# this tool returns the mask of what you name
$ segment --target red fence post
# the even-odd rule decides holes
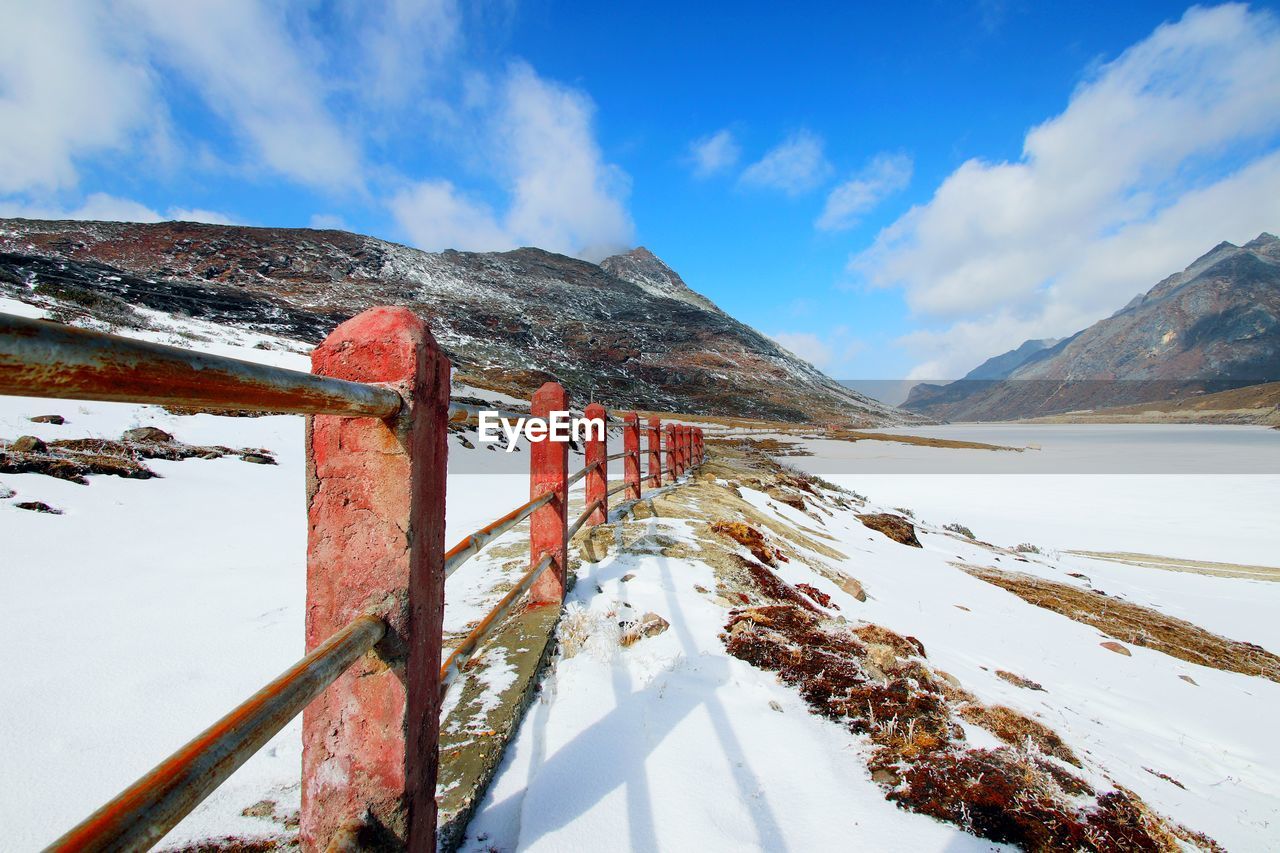
[[[535,498],[550,492],[558,497],[534,511],[530,518],[531,567],[536,565],[545,554],[552,554],[552,564],[534,583],[530,591],[531,603],[560,605],[564,597],[567,566],[567,474],[568,442],[551,441],[547,434],[539,440],[530,435],[530,497]],[[559,383],[547,382],[537,390],[531,400],[531,416],[548,420],[552,412],[568,412],[568,395]]]
[[[687,452],[687,447],[688,427],[682,424],[677,426],[676,438],[677,438],[677,466],[678,475],[682,475],[686,472],[688,459]]]
[[[624,459],[624,471],[627,488],[625,492],[626,500],[639,500],[641,493],[639,419],[637,414],[633,412],[624,415],[624,451],[628,454]]]
[[[695,429],[696,455],[696,459],[699,466],[704,463],[705,455],[705,450],[703,429],[700,427]]]
[[[602,505],[589,516],[585,526],[593,526],[607,522],[607,494],[608,490],[607,479],[607,412],[604,406],[598,403],[591,403],[584,410],[585,418],[593,422],[587,425],[585,442],[584,466],[597,462],[599,466],[584,477],[585,505],[589,506],[597,500],[602,501]],[[598,420],[601,432],[597,434],[595,424]]]
[[[660,417],[651,417],[648,421],[647,437],[648,449],[648,479],[651,486],[660,487],[662,483],[662,434]]]
[[[667,483],[675,483],[677,476],[680,476],[680,471],[676,470],[676,424],[667,424],[666,434],[667,454]]]
[[[405,399],[401,411],[392,418],[313,416],[307,422],[308,565],[307,570],[306,648],[308,652],[367,611],[384,618],[389,628],[376,650],[355,663],[304,711],[301,834],[305,849],[325,849],[340,825],[371,816],[371,830],[389,845],[432,851],[435,846],[441,632],[444,592],[443,553],[450,365],[422,320],[405,308],[372,308],[338,326],[312,354],[313,373],[349,380],[390,384]]]

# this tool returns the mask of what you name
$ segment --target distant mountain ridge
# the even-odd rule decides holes
[[[1008,420],[1185,397],[1280,379],[1280,239],[1267,232],[1239,247],[1223,241],[1180,272],[1168,276],[1111,316],[1059,342],[1029,341],[1015,350],[990,359],[960,380],[946,385],[921,383],[913,388],[902,408],[935,418],[947,420]]]
[[[526,397],[550,378],[566,384],[576,404],[593,396],[606,404],[644,409],[799,421],[822,420],[888,425],[919,419],[847,389],[758,332],[726,315],[648,250],[639,248],[594,264],[532,248],[496,253],[426,252],[349,232],[227,226],[174,222],[154,224],[0,219],[0,294],[126,325],[144,323],[135,306],[316,342],[341,321],[374,304],[404,304],[424,315],[459,371],[472,383]]]

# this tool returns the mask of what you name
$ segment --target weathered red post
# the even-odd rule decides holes
[[[667,483],[675,483],[677,476],[681,476],[676,469],[676,424],[667,424],[666,433],[667,463]]]
[[[431,851],[435,847],[441,629],[444,593],[443,554],[450,366],[423,321],[406,308],[372,308],[338,326],[312,354],[313,373],[348,380],[391,385],[405,400],[400,412],[391,418],[314,416],[307,423],[308,564],[307,568],[306,647],[309,652],[365,612],[382,617],[389,627],[382,643],[343,674],[304,711],[301,833],[304,849],[325,849],[344,822],[367,820],[367,830],[384,845]]]
[[[604,406],[598,403],[591,403],[584,410],[584,417],[592,422],[587,426],[584,444],[584,465],[599,464],[584,477],[585,505],[590,507],[596,500],[601,501],[601,507],[592,512],[587,521],[585,526],[594,526],[607,521],[607,429],[606,422],[607,412]]]
[[[624,459],[624,473],[627,486],[625,493],[627,500],[639,500],[642,490],[641,485],[639,419],[636,413],[632,412],[624,415],[624,451],[628,454]]]
[[[687,447],[688,427],[682,424],[677,426],[676,438],[677,440],[677,452],[676,454],[678,475],[682,475],[686,472],[688,460]]]
[[[648,421],[647,438],[649,462],[648,460],[649,484],[654,487],[660,487],[662,483],[662,434],[660,417],[651,417]]]
[[[548,493],[555,493],[558,497],[534,511],[530,518],[531,567],[537,564],[546,553],[552,555],[552,565],[537,578],[530,591],[531,603],[560,605],[564,596],[567,565],[567,476],[568,442],[552,441],[546,432],[541,437],[530,435],[530,498],[536,498]],[[559,383],[548,382],[538,389],[531,400],[531,416],[549,420],[551,412],[568,411],[568,395]]]

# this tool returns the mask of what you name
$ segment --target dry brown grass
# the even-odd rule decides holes
[[[1020,573],[1003,571],[995,568],[951,563],[972,575],[1014,593],[1028,602],[1092,626],[1123,642],[1152,649],[1185,661],[1222,670],[1262,677],[1280,683],[1280,658],[1258,645],[1229,639],[1210,632],[1184,620],[1092,590]]]
[[[828,718],[867,738],[872,747],[869,768],[889,799],[906,809],[949,821],[982,838],[1019,845],[1027,850],[1174,851],[1185,849],[1184,842],[1208,850],[1220,849],[1211,839],[1177,825],[1152,812],[1138,796],[1123,788],[1100,793],[1066,767],[1081,762],[1052,729],[1010,708],[985,706],[966,691],[951,684],[925,663],[920,642],[875,624],[846,629],[787,599],[789,588],[766,567],[756,564],[754,597],[771,603],[732,610],[721,639],[730,655],[777,674],[782,682],[794,686],[814,714]],[[1010,746],[997,749],[967,749],[962,719],[990,731]]]

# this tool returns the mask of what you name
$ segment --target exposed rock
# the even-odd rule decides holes
[[[1100,646],[1113,652],[1127,656],[1132,656],[1131,651],[1126,647],[1118,642],[1110,641],[1105,641],[1100,643]]]
[[[1197,682],[1191,677],[1187,675],[1179,675],[1179,678],[1184,681],[1195,686],[1199,686]]]
[[[868,598],[861,582],[840,572],[838,577],[834,578],[834,582],[845,592],[861,602],[865,602]]]
[[[138,307],[315,343],[343,320],[373,305],[401,304],[430,317],[433,331],[464,380],[524,397],[550,378],[564,383],[572,398],[583,399],[594,389],[601,399],[626,400],[629,407],[799,421],[825,417],[863,424],[915,422],[919,420],[844,387],[760,333],[734,320],[687,287],[676,273],[644,249],[595,264],[529,247],[501,253],[428,252],[340,231],[226,226],[177,222],[150,224],[0,219],[0,294],[42,304],[72,320],[87,316],[123,327],[143,326]]]
[[[633,573],[627,573],[620,578],[620,582],[624,583],[628,582],[637,576]]]
[[[858,515],[859,520],[867,527],[882,533],[889,538],[902,544],[918,548],[922,547],[916,535],[914,526],[904,518],[888,513]]]
[[[241,811],[242,816],[251,817],[270,818],[274,816],[276,808],[276,801],[265,799],[257,802]]]
[[[64,511],[54,508],[43,502],[35,501],[15,503],[16,508],[42,513],[59,515]]]
[[[47,447],[44,441],[34,436],[26,435],[19,437],[10,444],[8,449],[15,452],[24,453],[42,453],[47,451]]]
[[[122,440],[143,443],[167,443],[173,441],[173,436],[165,431],[155,427],[148,426],[129,429],[122,434]]]
[[[1030,341],[1018,351],[994,359],[960,380],[946,385],[920,384],[913,388],[903,408],[937,418],[951,420],[996,420],[1042,416],[1142,403],[1184,399],[1280,379],[1280,239],[1266,233],[1241,247],[1223,242],[1182,271],[1165,279],[1116,314],[1048,347]],[[986,369],[999,360],[998,370]]]
[[[59,415],[42,415],[29,418],[30,422],[58,425],[64,425],[66,422],[64,417]]]
[[[619,642],[624,646],[628,647],[638,642],[643,638],[656,636],[666,631],[670,626],[669,622],[654,612],[647,612],[637,620],[624,623],[620,626],[622,630]]]
[[[775,700],[770,700],[769,705],[770,708],[775,711],[780,713],[784,712],[782,706]]]
[[[17,473],[37,473],[85,485],[89,475],[104,474],[133,479],[150,479],[158,475],[145,464],[145,460],[160,459],[175,461],[191,458],[214,459],[233,453],[240,454],[243,460],[260,464],[276,464],[269,450],[245,448],[237,451],[221,446],[195,446],[176,441],[114,441],[103,439],[63,439],[46,443],[35,439],[33,443],[21,439],[5,447],[0,447],[0,472]]]

